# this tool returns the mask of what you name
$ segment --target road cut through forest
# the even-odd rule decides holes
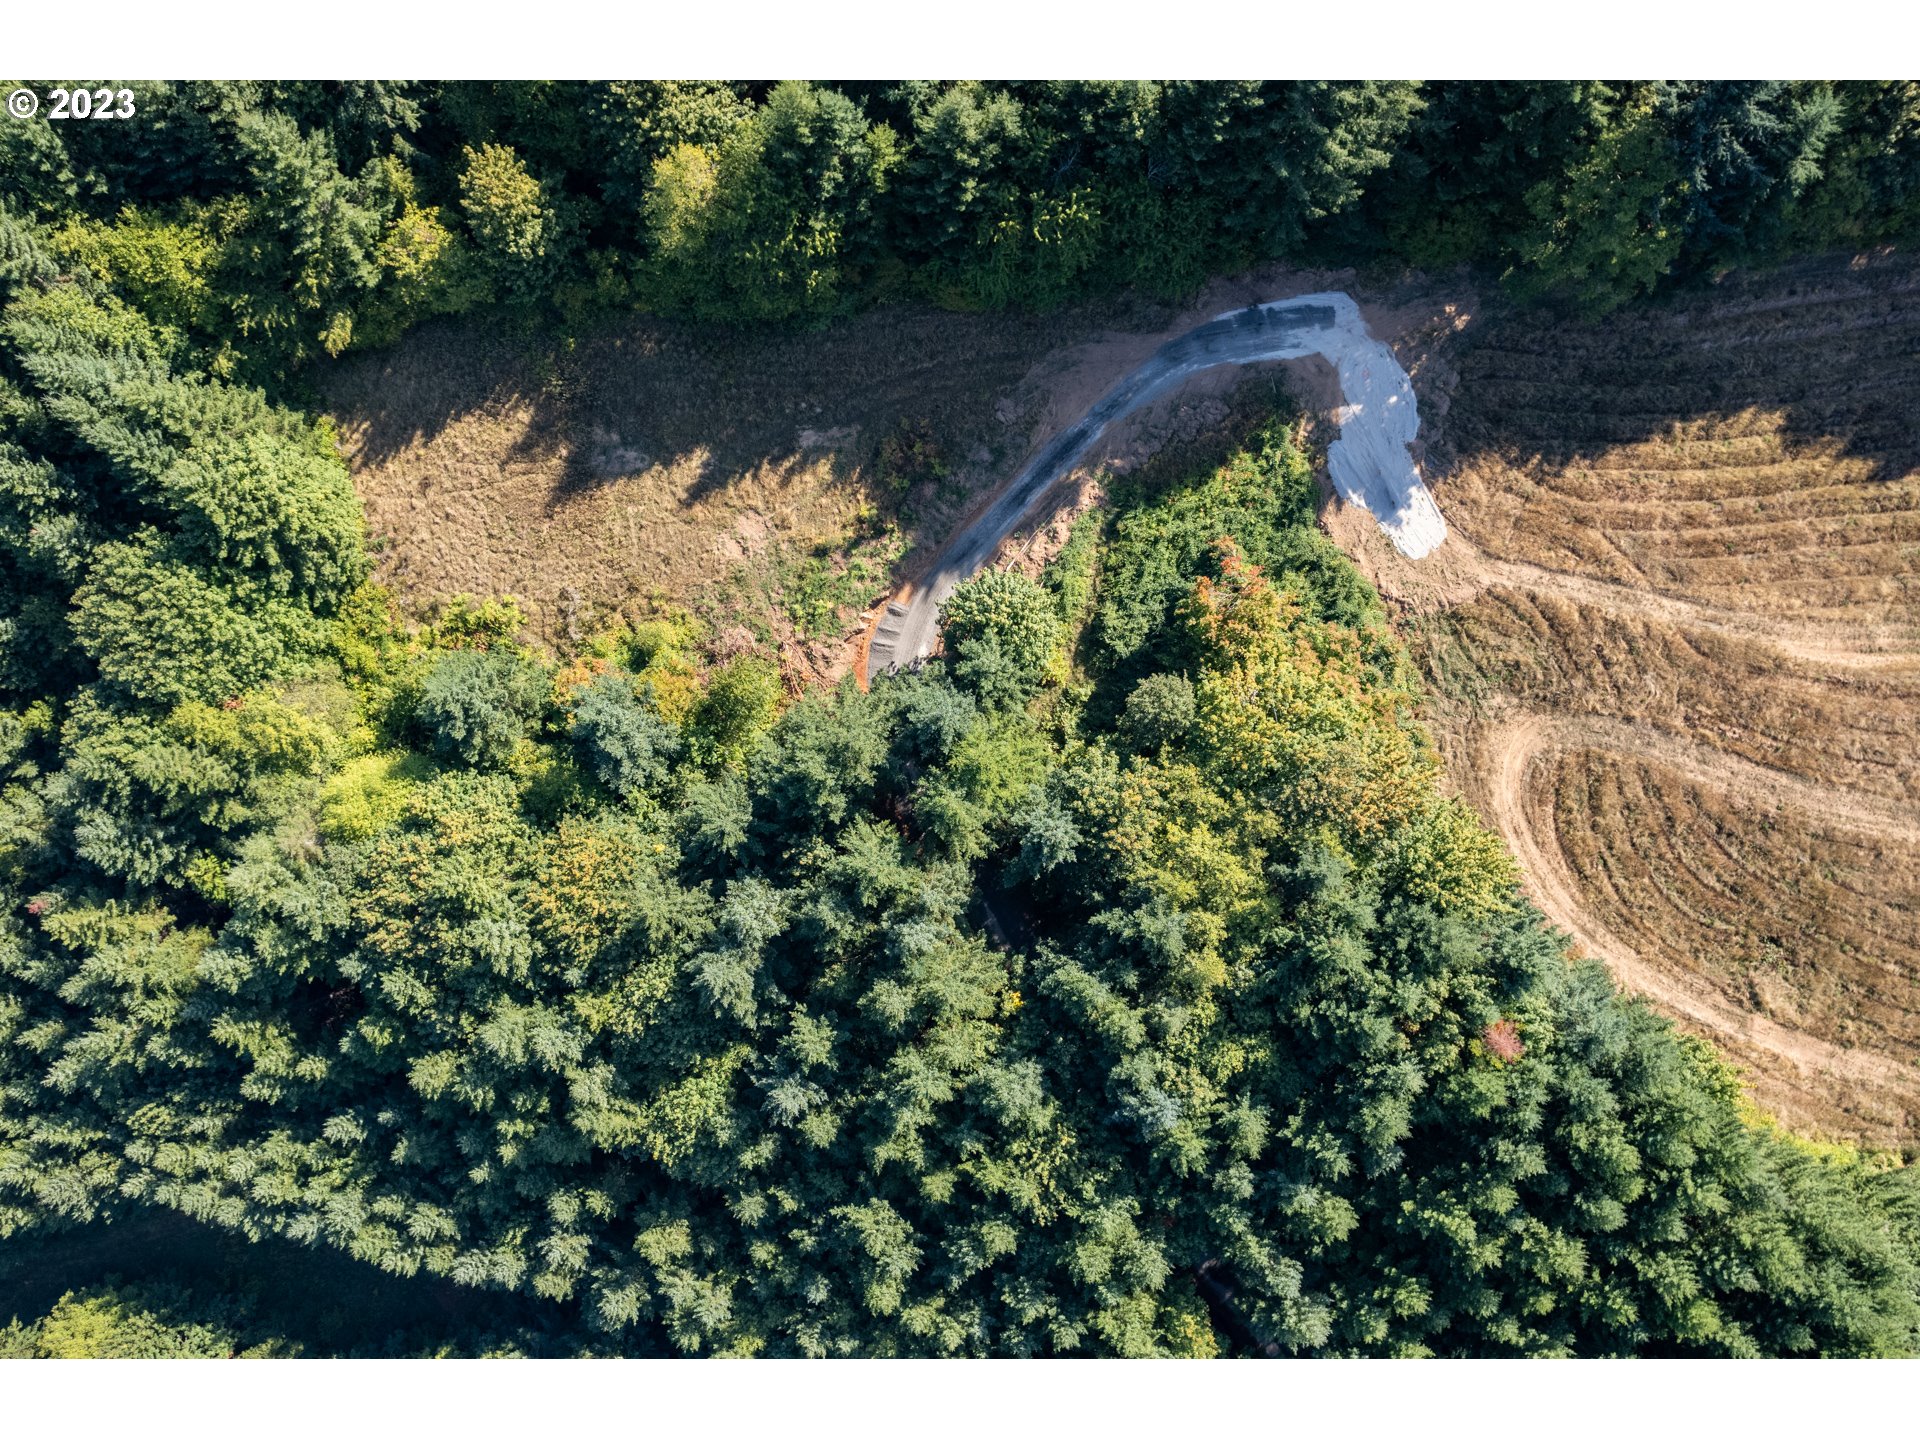
[[[1085,457],[1112,424],[1164,396],[1190,377],[1214,367],[1323,356],[1337,369],[1344,401],[1335,414],[1341,433],[1327,451],[1328,476],[1344,500],[1371,515],[1399,552],[1416,561],[1443,543],[1448,530],[1409,450],[1419,428],[1418,409],[1411,381],[1389,346],[1373,336],[1353,299],[1344,293],[1328,290],[1231,310],[1161,345],[1148,359],[1109,388],[1080,418],[1041,447],[1003,490],[946,545],[919,581],[889,602],[871,636],[862,671],[863,679],[909,665],[930,653],[938,633],[940,608],[954,588],[985,565],[1005,538],[1042,504],[1051,488]]]

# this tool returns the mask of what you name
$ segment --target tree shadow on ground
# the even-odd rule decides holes
[[[1148,328],[1170,314],[1166,305],[1123,298],[1039,315],[958,313],[920,305],[886,305],[814,328],[702,326],[638,315],[605,316],[575,338],[507,330],[479,316],[422,325],[389,350],[348,357],[314,378],[325,407],[337,417],[359,468],[391,466],[476,417],[498,417],[496,460],[545,462],[552,471],[552,504],[655,465],[699,460],[700,479],[683,497],[688,506],[755,468],[830,449],[866,469],[881,438],[905,422],[925,422],[950,449],[986,439],[1005,419],[995,415],[995,399],[1014,389],[1038,362],[1059,348],[1105,329]]]
[[[1619,468],[1624,447],[1746,432],[1773,422],[1788,453],[1866,461],[1866,480],[1897,480],[1920,468],[1920,428],[1912,424],[1916,397],[1920,397],[1920,257],[1885,248],[1870,255],[1835,254],[1691,285],[1593,321],[1557,320],[1541,312],[1505,312],[1483,323],[1460,349],[1459,376],[1429,474],[1443,489],[1448,468],[1494,454],[1509,465],[1532,469]]]

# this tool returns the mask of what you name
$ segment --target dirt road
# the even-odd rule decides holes
[[[1456,527],[1421,565],[1409,565],[1367,544],[1355,526],[1333,515],[1329,529],[1386,598],[1412,611],[1429,613],[1459,607],[1490,590],[1502,587],[1538,596],[1550,596],[1604,612],[1764,644],[1786,657],[1818,668],[1895,674],[1920,669],[1920,617],[1906,623],[1863,621],[1840,624],[1714,606],[1644,588],[1489,555]]]
[[[978,570],[1054,484],[1087,454],[1112,423],[1168,393],[1189,376],[1216,367],[1323,355],[1337,367],[1344,403],[1335,414],[1342,432],[1327,453],[1330,478],[1347,502],[1371,514],[1399,552],[1417,560],[1445,540],[1446,526],[1408,450],[1419,424],[1412,384],[1389,347],[1371,336],[1352,298],[1340,292],[1321,292],[1230,311],[1166,343],[1107,391],[1083,416],[1044,445],[980,514],[946,545],[917,586],[893,599],[872,635],[864,667],[868,678],[900,667],[929,654],[937,635],[939,608],[955,587]]]

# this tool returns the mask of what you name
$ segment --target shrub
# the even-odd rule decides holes
[[[545,697],[547,686],[541,669],[529,661],[502,651],[459,650],[448,653],[432,670],[423,685],[416,715],[436,753],[475,767],[495,768],[504,765],[527,732]]]
[[[781,689],[778,670],[771,662],[755,657],[743,657],[716,672],[689,716],[688,736],[694,759],[711,766],[740,760],[755,738],[771,725],[778,712]]]
[[[658,787],[683,749],[678,731],[651,709],[626,675],[611,672],[599,676],[579,691],[568,730],[581,763],[613,793],[626,797]]]
[[[1059,640],[1060,624],[1052,598],[1034,581],[1015,571],[989,569],[957,587],[941,610],[941,633],[957,678],[991,707],[1018,704],[1030,697],[1042,681]]]

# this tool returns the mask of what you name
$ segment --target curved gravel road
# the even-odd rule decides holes
[[[1419,426],[1411,383],[1389,347],[1370,335],[1354,301],[1344,293],[1324,291],[1230,311],[1162,345],[1145,362],[1114,385],[1080,419],[1046,444],[992,503],[937,556],[920,586],[889,604],[870,640],[865,671],[868,678],[911,664],[929,653],[937,637],[939,609],[957,585],[981,568],[1048,490],[1084,456],[1112,423],[1166,393],[1195,373],[1215,367],[1323,355],[1338,369],[1345,404],[1336,412],[1341,434],[1328,451],[1329,477],[1345,499],[1372,514],[1398,549],[1413,559],[1429,554],[1447,535],[1444,521],[1407,449]]]

